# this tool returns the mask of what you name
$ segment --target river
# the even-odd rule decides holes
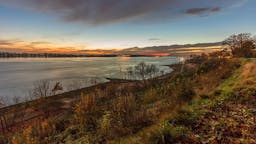
[[[157,65],[160,69],[166,73],[172,71],[167,67],[162,65],[172,64],[179,61],[179,57],[91,57],[89,58],[0,58],[0,101],[10,104],[23,101],[28,98],[35,82],[42,80],[48,80],[61,83],[64,90],[62,91],[67,91],[79,88],[106,81],[105,77],[116,78],[124,78],[125,76],[123,72],[128,67],[136,65],[141,62],[145,62],[147,64],[153,64]]]

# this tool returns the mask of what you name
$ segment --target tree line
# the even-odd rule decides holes
[[[101,57],[115,57],[118,55],[95,55],[79,54],[65,54],[49,53],[18,53],[4,52],[0,52],[0,58],[4,58],[19,57],[40,57],[44,58],[53,57],[96,57],[94,56]]]

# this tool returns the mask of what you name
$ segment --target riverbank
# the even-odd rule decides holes
[[[203,143],[256,143],[256,134],[255,136],[256,124],[256,63],[255,59],[242,60],[242,66],[233,71],[231,76],[227,77],[214,88],[211,90],[198,97],[190,104],[181,106],[175,113],[170,112],[161,116],[160,120],[154,125],[147,127],[132,135],[110,142],[111,144],[120,143],[124,144],[135,143],[188,143],[192,144]],[[209,81],[213,79],[209,77],[207,78]]]
[[[44,98],[34,100],[13,105],[1,108],[0,109],[0,133],[13,133],[13,131],[17,131],[22,124],[22,128],[36,124],[44,119],[45,119],[45,112],[42,112],[42,109],[47,109],[47,118],[54,118],[59,117],[57,118],[63,117],[72,111],[75,104],[83,93],[92,93],[101,90],[103,91],[111,87],[113,92],[125,86],[128,89],[133,89],[139,91],[145,89],[139,80],[130,80],[122,79],[106,78],[108,82],[98,84],[88,87],[67,92]],[[173,72],[158,76],[158,77],[154,78],[154,81],[158,79],[158,81],[165,78],[173,76]],[[172,65],[171,68],[178,67],[178,65]]]
[[[16,109],[16,111],[11,111],[4,117],[17,123],[10,129],[3,127],[2,129],[5,135],[14,141],[20,143],[26,143],[32,139],[40,142],[51,143],[119,143],[144,142],[158,140],[159,134],[154,132],[160,130],[160,138],[161,136],[161,130],[158,126],[176,115],[184,107],[189,106],[199,100],[206,99],[210,96],[209,92],[212,92],[232,76],[241,66],[243,67],[249,61],[240,59],[212,58],[210,57],[205,59],[203,58],[196,61],[189,60],[183,65],[175,65],[174,71],[166,76],[162,76],[147,82],[143,81],[126,81],[122,80],[122,82],[117,79],[93,88],[91,90],[75,93],[70,93],[65,96],[59,96],[54,98],[42,99],[37,102],[22,106]],[[14,140],[13,133],[14,131],[18,132]],[[185,119],[182,123],[188,123]],[[32,120],[24,121],[29,118]]]
[[[118,78],[122,78],[126,76],[124,73],[127,67],[133,66],[139,63],[144,61],[148,64],[153,64],[159,66],[160,70],[162,71],[168,72],[169,68],[161,66],[163,65],[177,62],[178,58],[174,57],[135,57],[131,58],[125,57],[101,57],[97,58],[93,57],[94,58],[20,58],[0,59],[0,74],[0,101],[2,101],[8,105],[27,100],[31,100],[31,92],[36,84],[41,81],[49,81],[53,86],[56,82],[60,82],[63,88],[63,91],[57,91],[62,92],[77,89],[91,85],[96,83],[93,81],[97,80],[97,83],[101,82],[105,82],[104,77]]]
[[[38,121],[38,120],[43,118],[44,116],[39,110],[43,107],[49,109],[49,116],[47,117],[56,116],[62,116],[66,113],[70,111],[74,105],[74,102],[80,97],[81,93],[87,93],[92,92],[98,89],[103,89],[111,85],[116,86],[127,83],[129,83],[124,80],[120,81],[112,81],[95,85],[93,86],[83,88],[59,94],[45,98],[42,103],[40,99],[38,99],[34,100],[17,104],[6,107],[0,108],[0,119],[2,120],[6,119],[6,122],[1,122],[6,124],[0,125],[0,129],[8,127],[10,133],[12,133],[12,129],[16,130],[16,126],[20,127],[18,123],[27,123],[30,125],[32,121]],[[9,121],[8,123],[7,119],[17,119],[14,121]],[[26,116],[22,115],[19,113],[26,114]]]

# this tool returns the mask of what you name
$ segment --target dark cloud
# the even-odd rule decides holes
[[[155,22],[158,20],[170,20],[185,16],[187,14],[196,14],[209,13],[216,12],[222,10],[219,8],[225,9],[242,1],[240,0],[179,0],[0,0],[0,5],[14,6],[32,10],[34,11],[48,13],[55,16],[62,18],[66,21],[73,22],[80,22],[92,24],[104,24],[109,23],[120,22],[130,20],[134,20],[151,22]]]
[[[0,40],[0,44],[1,46],[6,45],[12,45],[12,43],[8,41]]]
[[[11,46],[15,44],[23,42],[24,41],[18,40],[0,40],[0,46]]]
[[[215,7],[211,8],[193,8],[186,10],[185,14],[186,12],[186,14],[197,15],[206,14],[213,13],[221,11],[221,8],[219,7]]]
[[[26,42],[22,40],[16,39],[0,39],[0,47],[13,47],[25,45],[32,47],[34,46],[48,44],[52,44],[49,42],[40,41],[30,42]]]

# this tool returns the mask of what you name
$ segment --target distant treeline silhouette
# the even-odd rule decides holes
[[[118,55],[111,55],[107,54],[101,55],[95,55],[79,54],[65,54],[49,53],[16,53],[4,52],[0,52],[0,57],[3,58],[19,57],[46,57],[44,58],[51,57],[115,57]]]
[[[133,57],[154,57],[151,55],[140,55],[136,54],[132,55],[114,54],[96,54],[92,55],[88,54],[66,54],[50,53],[18,53],[4,52],[0,52],[0,58],[13,58],[17,57],[15,58],[22,57],[20,58],[24,57],[22,58],[29,57],[33,57],[37,58],[36,57],[46,58],[63,57],[116,57],[120,56]]]

